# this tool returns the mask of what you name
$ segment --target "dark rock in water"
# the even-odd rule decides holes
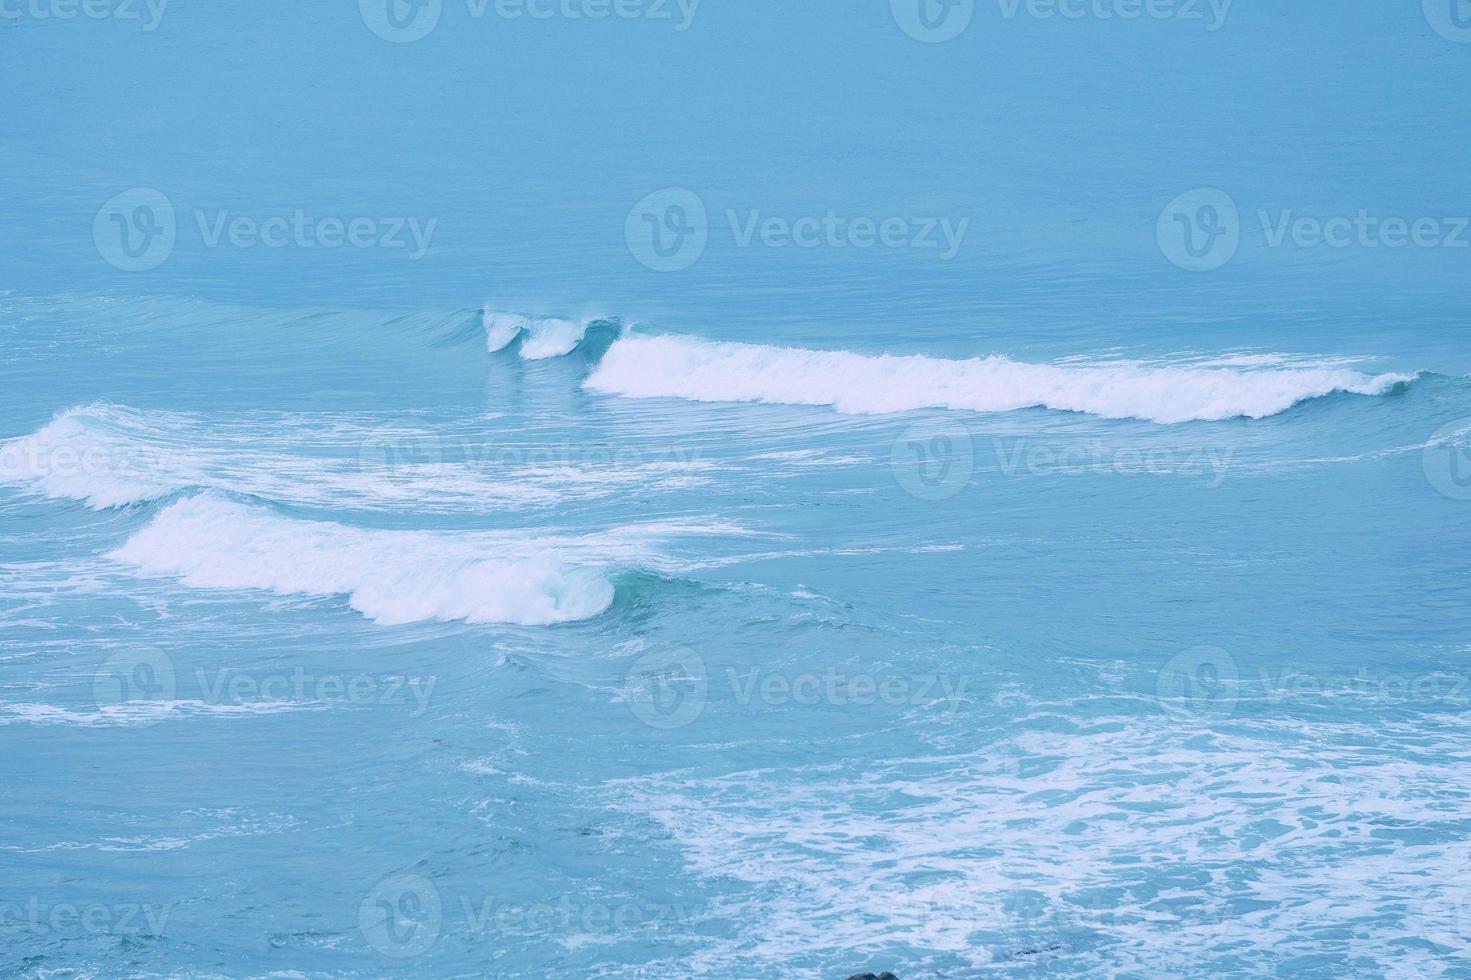
[[[886,971],[878,974],[875,974],[871,972],[851,975],[847,980],[899,980],[892,972]]]

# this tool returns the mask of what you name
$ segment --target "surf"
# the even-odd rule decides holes
[[[262,590],[286,596],[345,597],[351,609],[386,627],[431,620],[542,626],[594,618],[610,607],[615,588],[598,568],[566,562],[553,548],[491,532],[469,533],[364,529],[336,523],[281,516],[269,509],[207,494],[175,501],[106,557],[144,576],[171,577],[194,589]]]
[[[735,402],[827,406],[845,414],[880,414],[933,409],[994,413],[1036,408],[1089,414],[1107,419],[1138,419],[1163,424],[1243,418],[1259,419],[1283,413],[1298,403],[1339,392],[1373,397],[1401,390],[1417,376],[1402,374],[1369,375],[1345,367],[1314,364],[1256,369],[1132,363],[1066,364],[1027,363],[996,355],[957,360],[920,355],[866,354],[714,341],[681,335],[624,336],[614,342],[584,383],[589,390],[631,398],[676,398],[705,402]]]
[[[540,316],[493,310],[487,306],[482,315],[487,352],[494,353],[513,348],[523,360],[533,361],[566,356],[576,350],[592,348],[591,353],[601,354],[623,330],[623,323],[619,318],[599,315],[574,320],[556,316]]]

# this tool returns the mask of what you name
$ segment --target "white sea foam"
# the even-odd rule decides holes
[[[431,620],[543,625],[587,619],[606,611],[615,596],[610,571],[639,568],[674,574],[700,567],[697,559],[680,556],[675,541],[727,536],[750,537],[756,533],[734,523],[696,517],[644,522],[576,535],[537,530],[451,532],[367,529],[330,522],[288,518],[270,510],[206,493],[173,502],[107,558],[132,567],[144,576],[171,576],[194,588],[263,589],[282,595],[347,596],[350,606],[372,620],[389,625]]]
[[[830,406],[849,414],[885,413],[930,408],[999,412],[1035,407],[1087,413],[1113,419],[1136,418],[1162,423],[1264,417],[1280,413],[1301,401],[1338,392],[1379,396],[1413,375],[1370,375],[1340,367],[1310,366],[1253,370],[1113,364],[1096,366],[1033,364],[997,356],[960,360],[920,356],[871,355],[710,341],[684,336],[624,337],[613,344],[586,383],[590,389],[637,398],[671,397],[702,401],[755,402]]]
[[[523,359],[536,360],[562,356],[572,351],[582,339],[587,325],[551,317],[534,323],[528,331],[520,352]]]
[[[148,700],[116,705],[105,705],[93,711],[79,711],[45,703],[14,703],[0,708],[0,725],[24,725],[82,727],[147,726],[167,719],[209,716],[220,717],[244,717],[302,710],[325,710],[325,704],[308,702],[266,701],[248,704],[214,704],[197,700]]]
[[[205,417],[96,404],[64,411],[36,433],[0,443],[0,482],[28,486],[50,497],[81,500],[96,510],[152,500],[191,488],[229,490],[302,505],[439,512],[554,506],[572,500],[598,499],[637,487],[642,493],[683,489],[708,483],[714,464],[699,459],[685,446],[586,447],[512,441],[485,418],[464,419],[452,425],[434,425],[423,419],[382,420],[341,415],[254,414]]]
[[[1412,836],[1413,828],[1442,828],[1467,782],[1449,759],[1464,764],[1466,724],[1452,715],[1441,726],[1342,724],[1269,721],[1186,737],[1178,724],[1154,714],[1099,717],[1086,726],[1069,721],[1087,713],[1078,705],[1051,705],[1013,723],[1014,734],[980,752],[852,764],[831,760],[806,766],[703,777],[684,771],[612,783],[614,804],[657,821],[679,847],[690,869],[718,885],[717,916],[739,926],[736,936],[710,943],[685,972],[741,976],[755,962],[887,963],[924,957],[946,975],[970,975],[970,969],[1023,966],[1032,954],[1059,973],[1177,975],[1203,962],[1234,961],[1255,975],[1295,956],[1314,956],[1329,937],[1348,943],[1370,973],[1390,975],[1406,954],[1403,935],[1464,936],[1463,923],[1434,921],[1441,907],[1425,898],[1459,890],[1471,845],[1459,839]]]
[[[188,586],[199,588],[262,589],[285,595],[346,596],[353,610],[386,625],[432,620],[541,625],[587,619],[607,610],[614,596],[613,585],[595,568],[569,566],[557,553],[497,534],[460,534],[359,529],[338,524],[285,518],[263,509],[205,495],[175,501],[109,557],[148,575],[177,576]]]
[[[49,497],[82,500],[97,509],[157,498],[180,488],[178,480],[169,475],[190,468],[180,447],[169,443],[158,430],[146,431],[140,424],[131,434],[117,429],[117,413],[106,405],[60,412],[53,421],[32,435],[0,442],[0,483],[31,485]]]

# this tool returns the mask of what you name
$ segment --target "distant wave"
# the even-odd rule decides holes
[[[615,333],[621,328],[621,321],[607,317],[590,317],[574,321],[558,317],[536,316],[486,309],[483,314],[487,348],[492,353],[502,351],[520,339],[519,355],[526,360],[538,360],[563,356],[578,348],[594,326],[602,326]]]
[[[1162,423],[1268,417],[1284,411],[1299,402],[1337,392],[1379,396],[1414,380],[1415,375],[1368,375],[1341,367],[1313,366],[1249,369],[1122,364],[1061,366],[1020,362],[999,356],[954,360],[923,356],[872,355],[710,341],[688,336],[625,336],[613,343],[585,384],[591,390],[637,398],[670,397],[709,402],[752,402],[829,406],[849,414],[887,413],[932,408],[1000,412],[1036,407],[1086,413],[1112,419],[1136,418]]]
[[[554,553],[503,535],[360,529],[334,523],[285,518],[266,509],[203,494],[172,503],[108,557],[148,575],[175,576],[194,588],[261,589],[284,595],[346,596],[352,608],[385,626],[431,620],[528,625],[546,625],[590,618],[607,610],[614,598],[614,586],[596,569],[570,566]]]

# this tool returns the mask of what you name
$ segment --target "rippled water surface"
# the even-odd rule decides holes
[[[67,16],[56,2],[0,10],[0,76],[16,94],[0,123],[0,352],[0,973],[19,976],[794,976],[1456,976],[1471,973],[1471,678],[1467,578],[1471,397],[1466,342],[1470,33],[1450,4],[1185,5],[1134,18],[1117,5],[866,3],[841,12],[760,2],[581,5],[374,4],[174,3]]]

